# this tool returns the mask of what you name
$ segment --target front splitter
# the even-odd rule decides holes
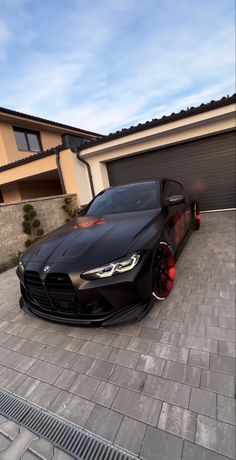
[[[114,327],[137,322],[142,320],[148,312],[152,307],[155,301],[151,300],[144,304],[143,305],[139,304],[132,306],[126,308],[102,318],[86,318],[86,319],[77,317],[75,318],[71,318],[63,317],[55,315],[50,315],[42,311],[36,310],[32,305],[27,302],[21,296],[20,301],[20,306],[22,310],[32,316],[47,320],[52,322],[57,323],[74,326],[95,327]]]

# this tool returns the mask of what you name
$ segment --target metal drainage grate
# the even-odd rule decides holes
[[[131,456],[125,452],[98,438],[90,434],[85,432],[76,426],[28,402],[5,391],[0,389],[0,414],[9,418],[22,425],[37,435],[44,438],[68,454],[74,457],[78,460],[135,460],[135,457]]]

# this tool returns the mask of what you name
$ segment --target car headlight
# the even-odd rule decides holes
[[[24,266],[22,261],[20,261],[18,266],[21,272],[23,273],[24,271]]]
[[[134,255],[128,256],[126,258],[119,261],[110,263],[110,264],[93,269],[83,273],[81,276],[86,279],[97,279],[109,277],[132,270],[137,264],[138,263],[140,258],[140,254],[136,253],[132,254]]]

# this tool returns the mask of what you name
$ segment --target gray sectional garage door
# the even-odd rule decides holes
[[[235,206],[235,132],[229,132],[223,134],[177,145],[116,160],[107,163],[108,174],[111,185],[118,185],[141,180],[165,177],[176,179],[183,183],[188,189],[195,190],[199,200],[201,209],[203,210],[231,208]]]

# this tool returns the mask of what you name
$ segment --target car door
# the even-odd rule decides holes
[[[163,182],[162,192],[163,202],[165,209],[167,220],[168,229],[172,247],[173,250],[176,251],[180,245],[185,236],[186,232],[186,224],[185,220],[186,210],[186,206],[185,202],[168,206],[168,198],[172,196],[179,195],[184,195],[184,190],[182,184],[172,180],[166,179]]]

